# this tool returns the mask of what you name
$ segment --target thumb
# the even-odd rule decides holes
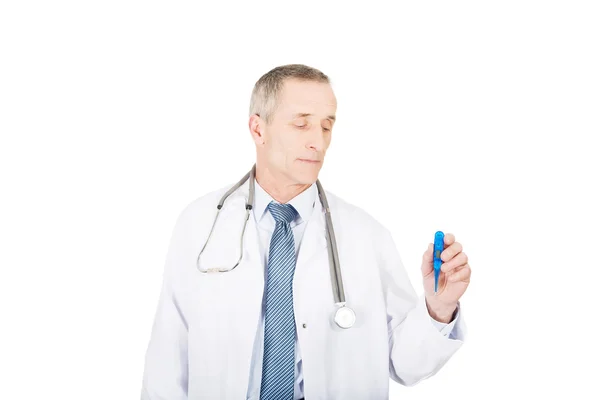
[[[427,276],[429,274],[433,271],[433,243],[429,243],[427,250],[423,253],[422,262],[422,268],[421,266],[422,274],[423,276]]]

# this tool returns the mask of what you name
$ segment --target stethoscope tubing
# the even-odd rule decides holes
[[[255,178],[256,164],[254,164],[251,170],[222,196],[217,206],[217,212],[214,221],[207,239],[197,257],[196,264],[199,271],[204,273],[221,272],[228,272],[234,270],[240,263],[243,256],[243,243],[246,228],[254,200],[255,190]],[[234,266],[228,269],[224,268],[212,268],[205,270],[200,269],[200,258],[210,240],[218,219],[221,210],[227,198],[247,181],[249,179],[249,195],[245,205],[246,213],[244,224],[240,240],[240,256]],[[352,321],[355,316],[353,311],[345,306],[345,296],[337,246],[329,205],[322,185],[317,178],[316,184],[320,201],[325,211],[326,235],[328,254],[329,260],[333,294],[335,302],[338,307],[338,312],[342,311],[347,313],[351,313]],[[353,325],[354,321],[348,326],[341,326],[336,317],[336,323],[342,327],[347,328]]]

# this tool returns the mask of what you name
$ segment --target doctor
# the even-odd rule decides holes
[[[230,184],[194,200],[181,212],[175,225],[166,259],[161,291],[145,359],[141,399],[152,400],[217,399],[388,399],[390,379],[409,387],[435,374],[462,345],[465,332],[459,301],[469,283],[471,272],[465,252],[452,234],[446,234],[438,295],[433,294],[433,246],[430,242],[422,257],[423,295],[417,296],[388,229],[366,212],[320,187],[318,176],[331,141],[336,111],[336,99],[326,74],[307,66],[296,64],[276,67],[258,79],[251,96],[249,127],[256,149],[256,163],[238,185]]]

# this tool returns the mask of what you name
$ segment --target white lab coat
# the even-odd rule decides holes
[[[332,320],[335,309],[325,232],[324,210],[318,199],[304,234],[298,255],[293,285],[294,308],[298,339],[303,364],[304,394],[307,399],[389,399],[389,378],[409,387],[435,374],[462,345],[465,333],[462,311],[458,313],[454,338],[445,337],[431,322],[423,296],[417,297],[389,231],[366,212],[326,191],[333,222],[347,303],[356,313],[356,324],[348,330],[339,328]],[[254,341],[262,304],[264,285],[264,264],[260,260],[255,221],[251,214],[245,231],[243,260],[234,270],[224,273],[202,274],[196,268],[197,256],[210,231],[219,199],[233,185],[229,185],[192,201],[183,211],[175,224],[166,260],[162,288],[146,355],[141,398],[145,400],[244,399],[247,394]],[[239,236],[243,223],[249,184],[247,182],[226,200],[210,243],[201,259],[203,268],[215,266],[233,266],[239,255]]]

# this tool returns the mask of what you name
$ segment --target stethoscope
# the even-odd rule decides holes
[[[209,235],[197,258],[197,267],[199,271],[205,273],[220,272],[228,272],[233,270],[240,264],[243,253],[243,244],[246,227],[252,207],[255,191],[255,173],[256,165],[254,165],[250,171],[237,183],[224,194],[217,205],[217,212]],[[246,203],[246,215],[240,241],[240,255],[235,265],[231,268],[212,268],[205,270],[201,269],[200,264],[200,257],[206,248],[215,227],[220,212],[227,197],[244,184],[249,178],[249,196]],[[354,325],[356,318],[354,311],[349,307],[346,306],[345,296],[333,226],[329,207],[325,193],[319,180],[317,179],[316,183],[320,200],[325,212],[327,244],[335,305],[337,306],[334,317],[335,323],[340,327],[345,329],[350,328]]]

